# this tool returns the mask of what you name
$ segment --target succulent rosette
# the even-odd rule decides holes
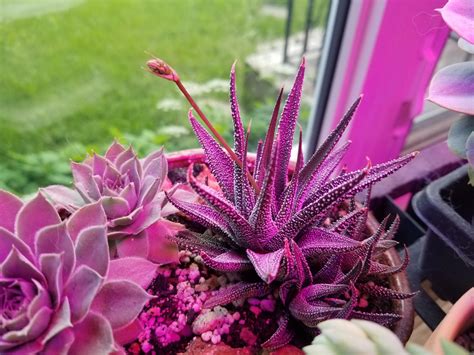
[[[262,346],[268,348],[278,348],[290,342],[295,334],[293,321],[305,325],[307,331],[312,332],[320,321],[331,318],[356,318],[369,319],[388,326],[400,319],[399,315],[364,312],[357,308],[362,294],[392,299],[408,298],[414,294],[402,294],[368,281],[375,276],[382,277],[402,271],[407,265],[408,257],[401,265],[390,267],[379,262],[379,255],[396,244],[392,239],[398,226],[398,220],[386,231],[387,219],[371,234],[367,232],[368,201],[372,185],[410,162],[416,154],[411,154],[380,164],[351,172],[339,171],[338,167],[349,145],[336,146],[359,104],[358,99],[327,139],[306,163],[303,159],[301,133],[296,162],[289,177],[291,149],[299,112],[305,67],[303,60],[278,122],[279,111],[282,94],[278,97],[265,140],[259,143],[255,160],[250,167],[248,156],[248,134],[244,132],[235,91],[235,70],[231,70],[230,95],[231,110],[234,126],[234,151],[241,164],[236,163],[190,113],[190,122],[206,154],[207,162],[221,189],[216,190],[195,178],[192,164],[188,171],[188,183],[201,199],[203,203],[190,203],[169,195],[170,201],[181,211],[214,233],[179,232],[175,238],[179,243],[198,252],[207,266],[221,272],[239,272],[248,275],[243,281],[220,291],[205,303],[206,308],[227,304],[240,299],[276,293],[284,307],[277,330]],[[367,190],[366,199],[360,208],[355,201],[355,195]]]
[[[94,154],[81,163],[72,162],[71,166],[74,182],[74,190],[63,186],[50,186],[43,190],[49,196],[59,210],[70,212],[77,210],[82,205],[94,202],[100,202],[106,214],[109,240],[116,241],[118,256],[122,257],[132,255],[145,257],[155,262],[163,263],[177,260],[177,247],[165,238],[181,230],[182,226],[163,218],[177,211],[169,203],[168,205],[162,188],[172,186],[167,177],[168,170],[166,158],[162,150],[157,151],[140,160],[131,147],[127,149],[115,141],[108,149],[104,156]],[[192,198],[189,192],[172,190],[181,198],[187,199]]]
[[[84,206],[75,211],[67,221],[62,221],[54,206],[40,193],[26,204],[10,193],[0,190],[0,353],[29,354],[33,353],[56,354],[105,354],[120,350],[120,346],[135,336],[139,330],[136,318],[143,307],[151,297],[144,289],[155,276],[156,265],[143,258],[131,257],[110,261],[107,239],[107,218],[101,203],[95,203]]]

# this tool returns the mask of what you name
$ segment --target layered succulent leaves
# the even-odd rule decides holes
[[[470,180],[470,184],[474,186],[474,165],[472,157],[472,152],[474,144],[474,139],[468,140],[469,136],[473,137],[474,132],[472,128],[473,124],[474,106],[474,61],[472,60],[450,65],[442,69],[433,76],[428,92],[428,99],[445,108],[467,114],[452,125],[448,138],[448,145],[453,152],[463,158],[468,160],[469,166],[468,172]],[[450,0],[439,11],[447,25],[460,36],[458,44],[460,48],[469,53],[474,54],[474,8],[471,1],[467,0]]]
[[[370,286],[366,281],[374,274],[388,275],[403,270],[406,264],[391,268],[377,262],[379,254],[394,245],[392,238],[397,226],[397,222],[385,233],[385,222],[371,237],[366,235],[367,208],[360,208],[353,202],[348,206],[346,215],[328,224],[328,218],[346,201],[352,201],[355,195],[364,190],[369,190],[374,183],[397,170],[414,158],[412,154],[373,167],[369,164],[359,171],[337,173],[337,169],[349,144],[335,147],[359,104],[358,99],[327,139],[305,164],[301,146],[301,131],[296,164],[290,164],[291,150],[299,112],[305,67],[303,60],[279,120],[281,92],[276,104],[265,140],[260,142],[254,162],[248,159],[248,134],[244,131],[236,96],[234,67],[231,72],[230,89],[230,100],[234,129],[234,150],[242,165],[235,163],[189,112],[189,120],[206,154],[207,162],[220,187],[218,191],[196,180],[191,165],[188,171],[188,182],[204,203],[191,203],[172,196],[167,196],[177,208],[213,232],[201,234],[184,231],[176,236],[178,242],[199,251],[204,261],[209,267],[224,272],[250,272],[255,282],[242,282],[223,290],[207,302],[206,307],[229,303],[237,299],[265,294],[276,290],[287,311],[281,318],[277,332],[263,345],[272,348],[284,345],[292,339],[290,323],[296,319],[313,329],[319,321],[330,318],[368,318],[388,325],[399,318],[393,314],[368,314],[355,310],[362,287],[365,294],[395,298],[410,297],[376,285]],[[258,189],[252,186],[247,176],[248,170],[252,173]],[[341,295],[349,295],[346,300]]]
[[[455,111],[474,115],[474,61],[467,61],[448,66],[440,70],[433,78],[429,88],[428,99],[442,106]],[[467,0],[450,0],[439,11],[447,25],[460,36],[459,46],[464,50],[470,53],[474,53],[474,8],[471,1]]]
[[[44,189],[44,193],[54,201],[57,208],[71,212],[75,211],[82,205],[99,201],[104,210],[107,218],[107,235],[111,241],[116,241],[119,257],[132,256],[143,256],[155,262],[163,263],[177,260],[177,249],[165,238],[183,229],[181,225],[169,221],[163,218],[176,211],[173,207],[166,203],[163,186],[170,183],[167,179],[167,161],[162,150],[156,151],[143,159],[139,159],[131,147],[126,149],[116,141],[108,149],[104,156],[94,154],[81,163],[72,162],[71,167],[74,180],[74,190],[61,186],[51,186]],[[180,190],[174,192],[183,199],[190,197],[186,192]]]
[[[106,215],[100,203],[93,203],[80,208],[66,221],[62,221],[55,209],[41,193],[25,204],[15,196],[0,190],[0,353],[91,354],[104,354],[119,350],[121,345],[138,334],[139,329],[135,320],[145,304],[151,297],[144,291],[155,275],[156,265],[142,258],[132,257],[110,261],[107,239]]]

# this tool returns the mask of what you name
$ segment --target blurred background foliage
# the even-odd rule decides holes
[[[82,160],[89,151],[102,153],[115,137],[124,144],[132,144],[142,156],[164,144],[167,151],[196,147],[197,143],[187,122],[188,105],[171,83],[155,78],[142,69],[149,56],[145,50],[160,56],[177,69],[184,82],[221,133],[230,140],[230,118],[227,100],[227,81],[231,63],[238,58],[238,90],[240,94],[244,120],[252,119],[252,145],[260,138],[267,127],[277,90],[260,95],[245,95],[247,86],[255,84],[244,59],[263,41],[283,37],[285,20],[260,11],[264,5],[286,6],[286,0],[17,0],[0,0],[0,187],[21,194],[33,193],[39,186],[57,183],[70,185],[69,160]],[[295,0],[293,31],[303,31],[307,0]],[[307,117],[308,107],[304,107],[303,117]]]

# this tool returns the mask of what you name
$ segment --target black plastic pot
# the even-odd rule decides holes
[[[416,194],[412,200],[414,210],[418,216],[428,226],[424,247],[421,253],[420,268],[424,276],[431,281],[433,290],[442,298],[455,302],[463,294],[474,285],[474,188],[468,184],[467,165],[466,165],[431,183],[423,190]]]

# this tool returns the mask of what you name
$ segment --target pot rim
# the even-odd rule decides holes
[[[455,303],[444,318],[431,335],[425,344],[425,347],[437,354],[443,354],[440,341],[442,339],[453,341],[468,328],[474,325],[474,287],[472,287]]]
[[[393,332],[396,334],[403,344],[406,344],[413,330],[414,322],[414,313],[413,298],[399,300],[393,300],[394,310],[403,317],[394,325]],[[192,163],[205,162],[205,155],[202,149],[198,148],[166,153],[169,169],[177,168],[186,166]],[[398,292],[411,293],[411,288],[405,271],[389,276],[389,284],[392,289]],[[391,266],[399,265],[401,262],[400,256],[394,247],[384,253],[385,261]],[[372,234],[378,228],[379,224],[371,212],[369,212],[367,226]],[[251,163],[255,161],[255,154],[249,154],[248,159]],[[294,166],[294,162],[290,162],[290,172]]]

